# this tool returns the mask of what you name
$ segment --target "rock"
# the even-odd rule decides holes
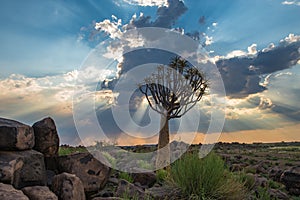
[[[132,199],[130,198],[140,199],[144,199],[146,196],[145,191],[140,188],[132,184],[125,180],[121,179],[119,182],[119,184],[116,192],[116,196],[118,197]]]
[[[54,121],[52,118],[49,117],[37,122],[32,126],[34,131],[35,139],[35,144],[34,149],[42,153],[47,157],[56,156],[58,155],[59,143],[59,138]]]
[[[52,191],[57,195],[59,200],[83,200],[87,199],[85,197],[84,188],[82,183],[80,179],[75,175],[73,174],[64,173],[54,176],[52,184]]]
[[[288,190],[290,194],[296,195],[300,195],[300,166],[295,166],[297,167],[292,167],[291,169],[284,171],[280,178],[281,182],[285,185],[287,190]]]
[[[280,180],[280,178],[283,172],[284,171],[277,166],[276,166],[270,169],[268,175],[269,173],[269,177],[273,179],[275,181],[279,182]]]
[[[34,186],[32,187],[26,187],[22,189],[23,193],[31,200],[58,200],[58,198],[48,187],[44,186]]]
[[[170,200],[185,199],[181,193],[180,190],[171,186],[165,185],[166,186],[153,187],[147,190],[146,189],[146,194],[150,195],[153,199],[157,200],[161,200],[170,199]]]
[[[62,156],[58,157],[58,163],[60,172],[67,172],[73,174],[74,174],[80,178],[84,186],[85,192],[89,192],[98,191],[98,190],[103,188],[105,185],[109,177],[110,172],[110,168],[103,164],[98,160],[93,157],[94,156],[89,153],[79,153],[70,155],[64,156]]]
[[[16,190],[12,185],[8,185],[6,184],[0,183],[0,199],[7,200],[29,200],[27,196],[20,190]]]
[[[56,174],[55,172],[50,170],[46,170],[47,180],[47,186],[51,187],[52,186],[52,182],[53,178]]]
[[[264,177],[258,176],[260,175],[255,175],[255,187],[262,187],[266,188],[268,185],[268,179]]]
[[[59,173],[58,170],[58,156],[54,156],[50,157],[44,157],[45,165],[46,169],[49,170],[53,171],[58,174]]]
[[[22,191],[18,190],[17,190],[10,185],[6,184],[0,183],[0,198],[4,200],[29,200],[29,199]]]
[[[16,121],[2,118],[0,118],[0,138],[1,136],[0,145],[0,150],[26,150],[31,149],[34,145],[34,134],[33,129],[29,126]]]
[[[270,167],[270,162],[266,161],[260,161],[256,166],[256,173],[261,174],[268,174],[267,168],[268,168],[269,165]]]
[[[270,195],[271,199],[277,199],[284,200],[288,200],[290,199],[288,195],[285,193],[279,190],[273,189],[269,189],[269,191],[268,191]]]
[[[137,183],[137,182],[141,184],[143,186],[152,187],[153,185],[156,181],[156,174],[153,172],[146,172],[142,173],[136,173],[132,175],[133,177],[134,182]]]
[[[33,150],[29,150],[25,151],[21,151],[17,152],[9,151],[0,151],[0,182],[7,183],[12,185],[16,188],[19,189],[23,187],[29,186],[42,185],[46,185],[46,173],[44,163],[43,154]]]

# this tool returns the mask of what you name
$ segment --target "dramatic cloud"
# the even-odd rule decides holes
[[[282,70],[289,68],[297,64],[300,58],[300,54],[299,50],[300,46],[300,37],[291,34],[283,40],[282,39],[276,48],[272,43],[268,48],[261,51],[257,51],[256,44],[251,45],[248,49],[248,53],[239,50],[231,52],[225,57],[221,57],[221,59],[217,60],[216,64],[220,71],[223,79],[227,95],[231,97],[238,98],[244,97],[250,94],[254,94],[266,90],[264,86],[268,81],[266,76],[265,84],[261,84],[261,75],[273,73]]]
[[[187,11],[187,8],[182,1],[178,0],[168,0],[168,6],[162,6],[158,8],[156,13],[157,17],[157,19],[153,21],[151,21],[151,17],[149,16],[145,16],[143,15],[136,19],[131,21],[130,27],[131,26],[133,26],[138,28],[145,27],[153,27],[170,28],[174,25],[177,19]]]

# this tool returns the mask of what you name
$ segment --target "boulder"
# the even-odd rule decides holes
[[[34,131],[35,139],[35,144],[34,149],[42,153],[47,157],[56,156],[58,155],[59,143],[59,138],[54,120],[49,117],[37,122],[32,126]]]
[[[131,176],[133,176],[133,179],[135,183],[139,183],[143,186],[152,187],[156,181],[156,174],[153,172],[145,172],[141,173],[135,173]]]
[[[58,198],[48,187],[44,186],[34,186],[32,187],[26,187],[22,189],[23,193],[31,200],[58,200]]]
[[[16,121],[2,118],[0,118],[0,138],[1,136],[0,145],[0,150],[27,150],[33,148],[34,144],[34,134],[33,129],[29,126]]]
[[[29,200],[29,199],[22,191],[18,190],[17,190],[11,185],[0,183],[0,199],[7,200]]]
[[[84,189],[83,185],[81,181],[76,175],[67,173],[64,173],[54,176],[52,184],[52,191],[57,195],[59,200],[83,200],[87,199],[85,197]]]
[[[116,196],[118,197],[131,199],[132,198],[139,199],[143,199],[147,196],[146,195],[144,190],[132,184],[125,180],[121,179],[119,182],[119,184],[116,192]]]
[[[291,169],[287,170],[284,171],[280,178],[281,182],[285,185],[287,190],[288,190],[290,194],[296,195],[300,195],[300,166],[295,166],[297,167],[292,167]]]
[[[45,185],[46,183],[46,173],[44,163],[43,154],[33,150],[28,150],[26,151],[21,151],[17,152],[13,151],[0,151],[0,182],[1,182],[13,185],[15,188],[19,189],[26,186]]]
[[[59,171],[61,172],[65,172],[73,174],[80,178],[84,186],[85,192],[93,192],[103,188],[105,185],[109,177],[110,173],[110,168],[103,164],[91,154],[89,153],[79,153],[70,155],[64,156],[62,156],[58,157],[58,163]]]
[[[147,190],[146,189],[146,194],[150,195],[153,198],[151,199],[159,200],[163,200],[168,199],[173,200],[182,199],[186,199],[183,194],[182,194],[178,188],[172,186],[166,185],[162,186],[155,186]]]

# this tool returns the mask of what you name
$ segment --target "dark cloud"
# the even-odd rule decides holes
[[[137,19],[132,21],[132,25],[133,25],[138,28],[145,27],[153,27],[170,28],[174,25],[177,19],[187,11],[187,8],[181,0],[168,0],[169,7],[165,7],[163,6],[158,8],[156,15],[157,15],[157,19],[155,21],[151,21],[151,17],[149,16],[142,16]]]
[[[295,65],[300,58],[300,54],[299,50],[300,46],[300,41],[291,43],[281,42],[279,46],[270,50],[266,52],[258,52],[257,56],[253,57],[253,55],[249,56],[240,57],[236,57],[228,59],[222,59],[216,62],[216,64],[222,76],[226,91],[227,96],[234,98],[240,98],[266,90],[266,88],[260,85],[261,75],[266,74],[272,73],[289,68]]]

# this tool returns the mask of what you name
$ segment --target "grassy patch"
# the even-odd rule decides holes
[[[120,172],[119,177],[121,179],[123,179],[129,182],[129,183],[133,183],[133,181],[134,181],[132,176],[128,173],[124,172]]]
[[[86,148],[82,146],[74,147],[66,145],[63,145],[59,147],[58,153],[60,156],[73,154],[76,153],[88,152]]]
[[[197,154],[188,154],[184,156],[180,159],[176,161],[173,165],[171,169],[171,179],[182,191],[186,195],[193,198],[202,199],[242,199],[246,198],[246,190],[243,184],[237,179],[226,169],[224,165],[224,161],[218,156],[212,153],[210,153],[206,158],[200,159]]]
[[[165,181],[168,176],[168,172],[165,170],[161,169],[157,171],[156,172],[156,176],[157,182],[161,183]]]
[[[277,147],[270,147],[269,149],[273,150],[282,151],[293,151],[291,152],[297,151],[295,152],[300,151],[300,146],[285,146],[279,147],[281,146]]]

